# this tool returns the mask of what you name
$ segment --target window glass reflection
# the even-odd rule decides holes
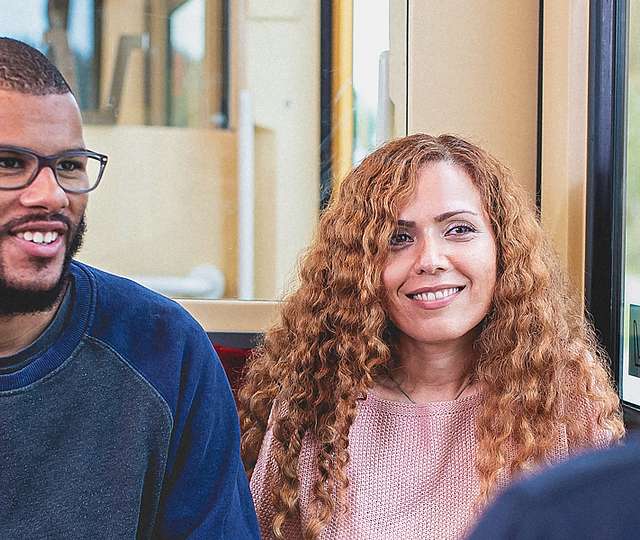
[[[353,162],[357,163],[380,143],[393,137],[391,121],[393,104],[390,98],[388,81],[390,76],[389,56],[389,0],[354,0],[353,33],[353,57],[354,131]]]
[[[68,0],[64,1],[28,0],[17,2],[1,0],[0,9],[3,13],[12,13],[12,17],[0,18],[0,35],[13,37],[23,41],[43,52],[57,64],[74,90],[80,105],[83,109],[96,108],[98,95],[97,56],[95,37],[95,2],[90,0]]]
[[[189,0],[172,11],[169,17],[169,43],[170,51],[169,58],[171,69],[171,83],[169,123],[174,126],[203,126],[206,122],[206,118],[202,118],[200,112],[203,107],[201,101],[207,97],[203,86],[203,65],[205,53],[204,16],[204,0]]]

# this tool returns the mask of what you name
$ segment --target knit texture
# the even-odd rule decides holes
[[[475,426],[482,399],[480,393],[453,401],[434,402],[423,405],[406,404],[382,399],[370,392],[366,400],[359,402],[357,415],[350,432],[349,449],[351,459],[348,471],[350,481],[347,512],[335,515],[320,536],[320,540],[431,540],[462,539],[474,519],[473,505],[479,493],[480,485],[475,466],[477,450]],[[263,539],[273,538],[270,529],[274,513],[271,492],[278,473],[273,454],[273,433],[268,429],[251,482],[251,487]],[[286,540],[302,539],[302,524],[309,521],[308,509],[316,468],[314,459],[316,444],[311,436],[305,436],[299,462],[300,494],[300,519],[286,524],[285,535]],[[562,459],[574,450],[563,429],[550,457],[552,461]],[[593,430],[593,443],[598,446],[607,444],[608,436]],[[499,488],[504,487],[510,479],[503,477],[499,479]],[[595,425],[595,421],[584,411],[585,422]]]

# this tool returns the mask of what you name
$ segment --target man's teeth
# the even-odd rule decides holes
[[[41,231],[28,231],[17,233],[17,237],[22,239],[28,241],[38,244],[49,244],[55,241],[59,237],[59,233],[55,231],[39,232]]]
[[[415,299],[422,301],[433,301],[445,298],[454,294],[461,290],[460,286],[455,288],[444,289],[433,292],[419,293],[411,296]]]

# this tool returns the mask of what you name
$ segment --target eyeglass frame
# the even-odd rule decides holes
[[[33,157],[37,160],[37,166],[34,173],[30,179],[26,181],[23,185],[15,187],[4,187],[0,186],[0,190],[5,191],[10,191],[24,189],[33,183],[43,169],[47,167],[51,169],[57,184],[65,193],[76,194],[86,194],[96,189],[100,183],[108,161],[108,156],[91,150],[85,149],[68,150],[60,153],[47,156],[41,155],[28,148],[9,145],[0,145],[0,152],[4,150],[17,152],[29,155]],[[71,190],[66,188],[61,184],[54,166],[56,161],[65,156],[74,157],[82,156],[90,158],[97,158],[100,163],[100,168],[96,182],[91,188],[84,190]]]

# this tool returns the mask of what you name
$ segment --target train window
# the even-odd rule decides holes
[[[358,162],[381,142],[392,136],[393,103],[390,98],[389,77],[389,2],[365,0],[354,0],[353,41],[353,60],[354,130],[353,161]]]
[[[624,328],[622,381],[623,399],[640,406],[640,5],[636,2],[629,2],[628,7],[627,70],[626,101],[626,114],[627,118],[626,141],[625,207],[624,270],[624,300],[623,323]]]
[[[79,103],[83,110],[96,108],[98,100],[99,68],[97,61],[99,55],[96,49],[99,45],[96,37],[99,31],[95,14],[97,0],[67,1],[25,0],[17,3],[6,0],[0,0],[0,10],[13,16],[0,18],[0,35],[14,37],[42,50],[56,63],[74,90]]]
[[[207,88],[215,81],[220,81],[222,73],[214,71],[213,81],[208,81],[208,71],[205,64],[207,48],[205,30],[203,22],[205,18],[205,0],[189,0],[180,4],[169,12],[168,17],[169,26],[167,40],[168,53],[167,58],[169,73],[167,82],[170,89],[167,96],[167,123],[172,126],[193,127],[206,127],[211,123],[219,127],[226,127],[226,111],[219,110],[209,113],[207,103],[210,93]],[[219,88],[209,88],[219,95]]]
[[[638,149],[640,144],[640,50],[638,46],[640,34],[640,5],[636,2],[592,2],[590,12],[589,112],[587,215],[587,237],[585,263],[585,297],[601,341],[611,359],[612,371],[621,393],[626,422],[637,428],[640,424],[640,262],[640,222],[638,218],[640,203],[640,162]]]

